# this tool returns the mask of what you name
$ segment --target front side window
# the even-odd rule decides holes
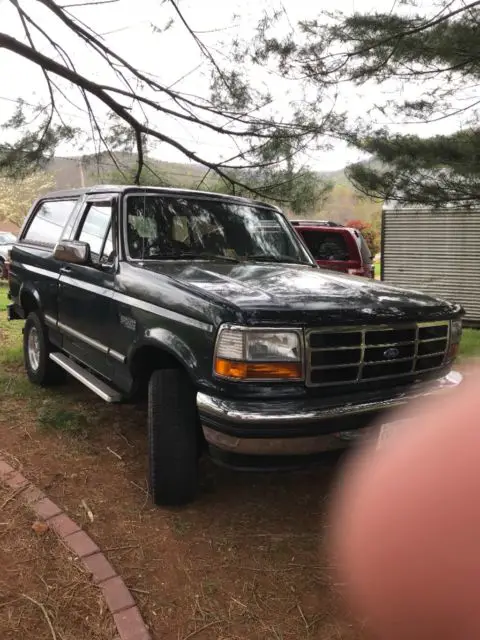
[[[76,200],[58,200],[43,202],[37,210],[24,235],[22,240],[37,244],[54,245],[61,239],[62,233],[71,214],[76,203]]]
[[[154,195],[135,195],[126,197],[126,206],[128,251],[131,258],[140,260],[157,259],[221,259],[237,261],[267,261],[312,264],[293,231],[280,213],[266,207],[227,201]]]
[[[93,262],[107,262],[113,248],[112,243],[111,229],[112,209],[111,203],[89,204],[77,239],[81,241],[89,244]]]
[[[329,261],[348,261],[350,258],[347,243],[343,234],[335,232],[319,230],[311,230],[305,229],[300,232],[307,246],[316,260]]]

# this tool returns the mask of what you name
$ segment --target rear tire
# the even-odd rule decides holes
[[[49,354],[53,349],[48,339],[45,326],[37,312],[31,312],[28,316],[25,323],[23,339],[24,363],[28,378],[34,384],[41,386],[48,386],[60,383],[64,380],[66,376],[65,371],[49,359]]]
[[[195,390],[187,374],[181,369],[155,370],[150,377],[148,393],[149,480],[152,498],[156,505],[180,506],[189,503],[195,498],[198,488],[198,427]]]

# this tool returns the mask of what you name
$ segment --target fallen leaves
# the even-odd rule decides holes
[[[49,529],[49,528],[48,524],[42,521],[35,521],[32,525],[32,527],[31,527],[35,534],[40,536],[45,534]]]

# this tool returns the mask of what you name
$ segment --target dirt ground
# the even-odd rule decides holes
[[[334,463],[303,473],[256,475],[221,470],[205,460],[202,471],[204,484],[200,500],[183,510],[167,510],[153,507],[146,493],[146,417],[143,410],[132,406],[109,406],[73,381],[53,392],[30,387],[19,365],[6,366],[0,377],[0,449],[3,455],[80,522],[110,559],[133,592],[154,637],[164,640],[209,639],[286,640],[290,639],[359,640],[362,636],[348,623],[324,556],[325,524],[329,488],[335,472]],[[21,610],[41,618],[34,605],[21,602]],[[38,583],[36,595],[46,597],[44,584]],[[56,591],[61,590],[62,581],[55,585],[53,570],[49,579]],[[2,604],[18,592],[2,593]],[[76,638],[97,638],[93,633],[79,633]],[[0,638],[9,637],[0,624]],[[85,505],[94,513],[91,523]],[[85,607],[85,617],[93,610]],[[28,525],[25,535],[32,538]],[[47,543],[33,539],[36,545]]]
[[[0,487],[0,636],[4,640],[17,640],[21,638],[40,640],[79,640],[85,638],[92,640],[111,640],[115,634],[111,618],[97,589],[52,532],[35,533],[32,526],[35,522],[31,512],[23,506],[17,492]]]

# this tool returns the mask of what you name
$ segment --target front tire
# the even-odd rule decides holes
[[[65,372],[52,361],[49,358],[49,354],[52,349],[46,333],[46,329],[37,312],[31,312],[28,316],[25,323],[23,340],[24,362],[28,378],[34,384],[41,386],[47,386],[59,383],[65,379]]]
[[[190,502],[196,497],[198,486],[198,428],[195,389],[186,373],[181,369],[155,370],[150,377],[148,392],[148,421],[150,489],[154,503],[158,505],[179,506]]]

